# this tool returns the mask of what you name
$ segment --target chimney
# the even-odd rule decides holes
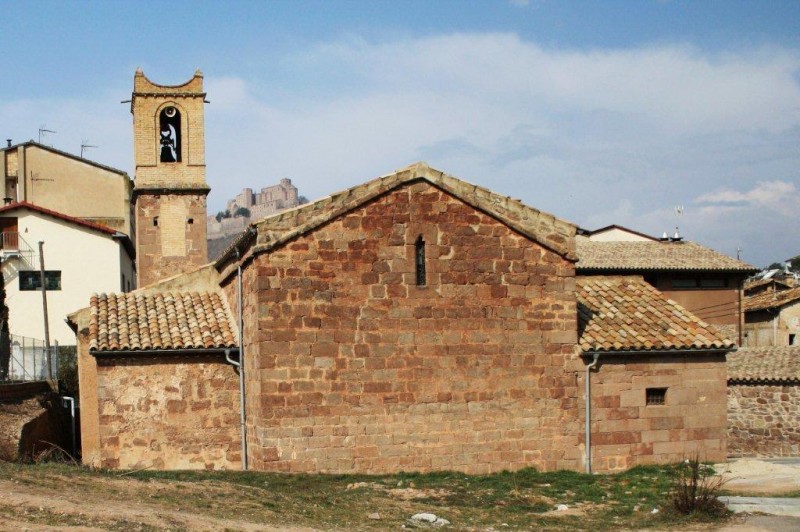
[[[8,138],[10,139],[6,139],[7,143],[7,147],[11,147],[12,145],[12,139]]]

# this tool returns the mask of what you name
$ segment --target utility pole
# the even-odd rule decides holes
[[[40,275],[40,280],[42,295],[42,302],[43,306],[46,361],[48,374],[48,381],[53,385],[52,359],[50,349],[49,326],[46,291],[46,281],[44,255],[43,251],[44,241],[39,241]]]

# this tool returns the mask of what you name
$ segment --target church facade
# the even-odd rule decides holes
[[[518,468],[619,470],[639,464],[677,461],[698,450],[707,461],[725,459],[725,355],[734,344],[636,277],[598,277],[582,283],[575,276],[576,225],[419,163],[253,224],[217,261],[200,266],[186,218],[195,214],[207,191],[198,168],[188,168],[185,182],[178,177],[191,152],[192,109],[182,95],[193,86],[188,102],[203,102],[197,76],[181,89],[143,91],[139,72],[135,86],[148,105],[134,108],[137,143],[137,221],[163,232],[164,205],[186,205],[180,212],[183,246],[165,242],[174,232],[139,241],[142,287],[131,294],[101,294],[69,318],[78,335],[81,388],[83,461],[94,466],[129,468],[247,468],[276,471],[385,473],[403,470],[453,470],[482,473]],[[171,104],[182,121],[159,120]]]

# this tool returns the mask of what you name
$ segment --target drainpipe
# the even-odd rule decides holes
[[[586,455],[585,459],[586,467],[586,474],[592,474],[591,457],[591,391],[590,370],[598,364],[600,354],[596,352],[593,355],[593,359],[592,363],[586,366],[585,385],[585,451]]]
[[[231,358],[230,354],[232,350],[228,349],[225,350],[226,361],[238,368],[239,372],[240,406],[241,443],[242,451],[242,468],[244,471],[248,470],[247,451],[245,400],[246,399],[245,392],[244,367],[243,363],[244,359],[243,332],[243,303],[242,288],[241,261],[237,266],[237,300],[238,314],[237,318],[239,331],[238,340],[239,346],[238,355],[238,361]],[[240,258],[240,253],[236,249],[236,255],[238,261]]]

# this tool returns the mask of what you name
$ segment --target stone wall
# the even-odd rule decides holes
[[[700,459],[710,461],[724,461],[726,457],[726,368],[724,355],[695,355],[600,357],[599,370],[592,371],[592,429],[593,469],[600,471],[622,470],[641,464],[678,462],[699,453]],[[667,388],[664,405],[646,405],[647,388]]]
[[[136,211],[137,287],[143,287],[154,282],[198,268],[207,262],[206,219],[206,198],[204,194],[179,194],[138,193],[136,200]]]
[[[758,456],[767,457],[800,456],[800,384],[744,384],[730,383],[728,389],[728,441],[729,453],[733,456]]]
[[[103,467],[121,468],[188,469],[239,469],[241,465],[238,376],[231,365],[226,363],[223,355],[193,355],[184,357],[102,357],[97,360],[97,396],[99,411],[99,465]]]
[[[583,365],[575,354],[577,323],[574,264],[426,182],[403,186],[267,254],[259,255],[244,268],[246,366],[248,402],[248,447],[253,469],[287,471],[350,472],[450,469],[479,473],[533,466],[546,470],[581,467],[580,430],[576,377]],[[416,286],[415,241],[421,236],[425,242],[427,285]],[[231,278],[225,288],[232,306],[235,301],[235,281]]]

